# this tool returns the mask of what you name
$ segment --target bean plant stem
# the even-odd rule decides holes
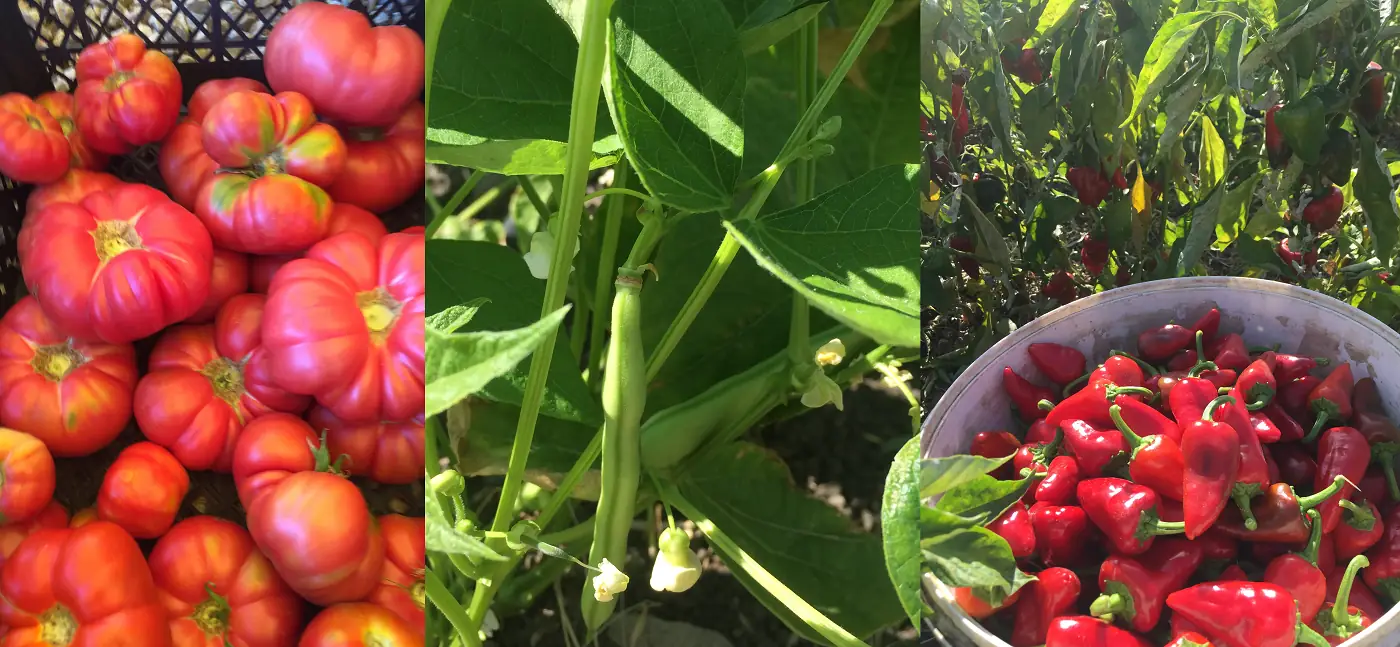
[[[424,572],[425,593],[431,601],[455,628],[465,645],[479,647],[481,643],[478,634],[478,625],[472,622],[459,602],[436,575],[430,570]]]
[[[808,20],[797,33],[797,69],[798,107],[804,114],[810,105],[818,88],[818,43],[817,24],[815,20]],[[811,350],[808,343],[810,335],[810,308],[804,296],[796,291],[792,291],[792,309],[788,349],[793,366],[801,366],[811,360]],[[815,192],[816,159],[800,159],[795,164],[796,203],[802,204],[812,199]]]
[[[469,220],[494,202],[513,187],[517,181],[516,178],[511,177],[485,191],[465,208],[456,216],[464,220]],[[443,211],[451,216],[451,210],[445,206]]]
[[[650,202],[654,199],[645,193],[619,186],[619,182],[614,181],[614,186],[598,190],[585,196],[585,201],[609,195],[624,195],[633,197],[646,202]]]
[[[486,174],[479,171],[473,171],[460,188],[451,196],[446,204],[435,210],[434,216],[425,233],[427,239],[431,239],[445,221],[460,205]]]
[[[603,209],[603,238],[596,275],[592,311],[596,313],[604,310],[610,302],[614,273],[614,266],[627,196],[619,193],[607,199]],[[607,324],[606,318],[593,316],[588,345],[589,358],[588,382],[597,391],[601,385],[600,377],[605,357],[603,347]],[[624,188],[630,176],[630,168],[624,156],[614,167],[614,188]]]
[[[541,311],[541,318],[563,306],[582,215],[584,193],[588,177],[597,108],[608,45],[608,18],[611,0],[584,0],[583,19],[571,103],[567,161],[560,196],[558,242],[552,260]],[[524,484],[524,476],[558,332],[556,328],[548,332],[538,350],[533,353],[508,467],[491,526],[491,531],[506,532],[513,521],[512,509]],[[488,581],[479,581],[468,611],[472,627],[478,629],[503,578],[495,577]],[[512,554],[504,540],[491,541],[497,552]]]
[[[536,189],[532,178],[526,176],[520,184],[522,190],[538,214],[539,218],[542,223],[546,223],[551,215],[551,211]]]

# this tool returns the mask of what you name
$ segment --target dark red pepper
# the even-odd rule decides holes
[[[1014,627],[1009,641],[1013,647],[1032,647],[1045,643],[1050,625],[1054,619],[1071,612],[1081,592],[1080,580],[1074,572],[1060,567],[1052,567],[1036,573],[1036,580],[1023,586],[1024,594],[1014,609]]]
[[[1234,538],[1253,541],[1297,544],[1307,541],[1311,532],[1303,514],[1335,496],[1345,485],[1344,478],[1336,478],[1325,488],[1307,497],[1298,497],[1292,487],[1285,482],[1272,484],[1263,495],[1254,501],[1252,507],[1258,527],[1252,531],[1246,528],[1238,511],[1232,508],[1223,513],[1214,527],[1223,533]]]
[[[1238,540],[1216,529],[1212,529],[1193,541],[1202,548],[1203,559],[1207,562],[1224,562],[1236,560],[1238,554]]]
[[[1327,365],[1331,362],[1325,358],[1304,357],[1286,354],[1274,353],[1272,359],[1272,368],[1274,376],[1280,385],[1309,375],[1314,368]]]
[[[1081,248],[1080,258],[1089,276],[1096,279],[1102,275],[1108,261],[1110,249],[1106,239],[1089,236]]]
[[[1070,505],[1076,502],[1076,494],[1077,486],[1080,480],[1080,472],[1077,460],[1073,456],[1056,456],[1051,462],[1045,476],[1032,491],[1035,501],[1056,505]]]
[[[1191,328],[1195,332],[1201,333],[1202,341],[1205,344],[1212,343],[1217,335],[1221,319],[1221,312],[1216,308],[1211,308],[1196,321]]]
[[[1199,372],[1199,377],[1210,382],[1219,389],[1232,387],[1236,382],[1238,375],[1237,371],[1230,369],[1209,369]]]
[[[963,146],[963,140],[970,128],[969,113],[965,104],[963,84],[954,82],[952,86],[950,101],[950,110],[953,122],[953,129],[951,139],[952,149],[954,154],[960,153]]]
[[[1288,443],[1274,445],[1269,448],[1274,460],[1278,464],[1280,473],[1280,480],[1286,483],[1310,484],[1314,482],[1317,471],[1317,464],[1309,452],[1299,445]]]
[[[1304,550],[1299,553],[1290,553],[1279,556],[1270,561],[1265,571],[1263,580],[1280,586],[1292,594],[1304,619],[1314,617],[1324,603],[1327,591],[1326,575],[1317,565],[1317,559],[1322,537],[1320,520],[1316,510],[1308,510],[1308,517],[1311,528],[1311,536]]]
[[[1043,295],[1062,304],[1070,303],[1078,298],[1078,291],[1073,278],[1069,273],[1063,270],[1059,270],[1050,279],[1042,291]]]
[[[1250,363],[1250,356],[1241,335],[1233,333],[1218,340],[1214,345],[1211,357],[1219,369],[1226,370],[1243,371]]]
[[[949,248],[961,253],[955,254],[956,262],[967,276],[975,281],[980,279],[980,263],[973,255],[975,251],[975,244],[970,236],[963,234],[955,234],[949,238]]]
[[[1052,622],[1047,633],[1045,647],[1153,647],[1146,640],[1127,630],[1122,629],[1104,621],[1088,616],[1061,616]]]
[[[1010,366],[1003,369],[1003,388],[1012,401],[1022,419],[1029,422],[1047,416],[1047,409],[1042,408],[1041,401],[1047,401],[1053,404],[1057,398],[1057,393],[1051,389],[1035,385],[1018,374]]]
[[[1300,622],[1296,603],[1287,591],[1276,585],[1268,583],[1230,581],[1205,583],[1177,591],[1168,596],[1167,606],[1198,627],[1200,633],[1218,644],[1228,647],[1291,647],[1300,642],[1323,647],[1327,641]]]
[[[1314,196],[1304,208],[1302,214],[1303,220],[1316,232],[1326,231],[1334,227],[1339,220],[1343,209],[1343,196],[1341,191],[1335,187],[1328,187],[1320,190],[1314,189]]]
[[[1080,560],[1086,544],[1085,535],[1089,528],[1089,520],[1083,509],[1076,506],[1057,506],[1045,503],[1036,503],[1029,508],[1036,537],[1037,546],[1042,560],[1047,566],[1073,567]]]
[[[1087,167],[1073,167],[1065,174],[1068,180],[1082,204],[1088,207],[1097,207],[1109,193],[1110,189],[1109,179],[1105,178],[1099,169]]]
[[[1240,466],[1240,442],[1237,432],[1228,424],[1214,421],[1212,417],[1217,408],[1234,400],[1228,396],[1222,396],[1211,402],[1199,417],[1186,424],[1183,433],[1181,448],[1185,464],[1184,495],[1185,532],[1188,538],[1195,539],[1212,526],[1230,501]],[[1181,392],[1180,384],[1173,396]]]
[[[1065,437],[1065,443],[1078,461],[1081,473],[1085,477],[1097,477],[1102,475],[1107,468],[1121,464],[1127,458],[1128,444],[1122,434],[1114,427],[1099,428],[1081,420],[1071,420],[1060,424]]]
[[[1169,371],[1147,379],[1144,386],[1158,395],[1156,399],[1156,406],[1166,412],[1170,412],[1169,404],[1172,392],[1177,384],[1188,376],[1185,371]]]
[[[1245,397],[1247,406],[1250,411],[1257,411],[1262,409],[1270,403],[1277,391],[1277,382],[1267,362],[1261,359],[1256,359],[1248,365],[1240,374],[1236,386]],[[1223,366],[1218,359],[1217,364]]]
[[[1372,461],[1384,475],[1390,500],[1400,502],[1400,488],[1397,484],[1395,465],[1396,456],[1400,454],[1400,429],[1392,422],[1385,409],[1376,383],[1373,378],[1368,377],[1360,380],[1355,384],[1352,394],[1352,423],[1366,438],[1371,446]]]
[[[1347,560],[1368,551],[1382,539],[1385,529],[1379,509],[1373,502],[1363,500],[1359,503],[1344,500],[1340,502],[1344,510],[1342,515],[1343,521],[1333,534],[1335,545],[1335,554],[1338,559]]]
[[[1052,382],[1063,387],[1073,382],[1085,373],[1086,365],[1086,358],[1078,349],[1053,343],[1033,343],[1028,348],[1028,355],[1038,370]]]
[[[996,459],[1014,455],[1021,446],[1021,442],[1011,433],[1004,431],[984,431],[976,434],[971,443],[970,453],[975,456]],[[993,471],[992,475],[999,479],[1013,478],[1010,461]]]
[[[1058,428],[1049,424],[1042,418],[1031,423],[1025,436],[1024,443],[1042,442],[1047,443],[1053,441],[1059,432]]]
[[[1251,581],[1245,571],[1237,564],[1231,564],[1220,573],[1213,581],[1222,582],[1229,582],[1233,581],[1246,582]]]
[[[1111,406],[1110,412],[1131,453],[1128,465],[1128,473],[1133,482],[1150,488],[1164,497],[1179,501],[1183,500],[1184,459],[1179,445],[1168,433],[1168,429],[1176,430],[1176,425],[1146,404],[1131,400],[1124,400],[1123,404]],[[1139,423],[1131,426],[1125,419],[1128,411],[1138,411]],[[1154,425],[1155,417],[1163,421]]]
[[[1157,511],[1158,495],[1150,488],[1117,478],[1101,478],[1081,481],[1077,488],[1078,500],[1089,518],[1104,534],[1115,553],[1129,556],[1141,554],[1150,548],[1156,536],[1185,532],[1185,522],[1162,522]]]
[[[1018,559],[1024,559],[1036,554],[1036,539],[1033,525],[1028,510],[1023,503],[1018,502],[1014,504],[995,520],[987,524],[986,528],[1005,539],[1010,547],[1014,557]]]
[[[1383,113],[1386,99],[1384,74],[1382,66],[1371,60],[1363,74],[1360,92],[1353,102],[1353,108],[1357,115],[1371,127]]]
[[[1390,500],[1390,492],[1386,476],[1379,466],[1373,464],[1367,471],[1361,482],[1357,484],[1360,497],[1368,501],[1377,502],[1384,502]],[[1373,447],[1373,458],[1374,456],[1374,445]]]
[[[1287,164],[1291,155],[1291,151],[1275,121],[1275,113],[1282,108],[1284,104],[1278,104],[1267,109],[1265,116],[1265,142],[1266,150],[1271,166],[1281,169]]]
[[[1226,395],[1231,399],[1227,404],[1217,407],[1213,417],[1214,421],[1227,423],[1236,431],[1240,448],[1240,462],[1235,484],[1230,495],[1242,514],[1247,528],[1253,529],[1255,523],[1250,506],[1250,500],[1261,493],[1271,482],[1267,464],[1260,441],[1254,434],[1253,424],[1250,420],[1242,393],[1236,387]]]
[[[1313,486],[1319,490],[1339,476],[1345,477],[1349,482],[1343,489],[1340,495],[1320,504],[1318,509],[1322,516],[1324,533],[1332,533],[1342,521],[1340,501],[1351,497],[1357,490],[1353,484],[1358,483],[1364,476],[1370,461],[1370,449],[1364,437],[1356,429],[1349,427],[1333,427],[1323,434],[1318,446],[1319,468]]]
[[[1316,416],[1316,420],[1304,442],[1311,442],[1318,437],[1328,421],[1343,423],[1352,415],[1352,392],[1354,384],[1350,363],[1341,363],[1310,392],[1307,399],[1309,406]]]
[[[1308,404],[1308,395],[1321,383],[1322,379],[1311,375],[1306,375],[1288,382],[1280,382],[1281,386],[1275,401],[1281,404],[1285,411],[1297,421],[1307,427],[1311,427],[1313,419],[1313,413]]]
[[[1196,349],[1183,349],[1175,353],[1167,363],[1166,368],[1170,371],[1179,371],[1184,372],[1188,371],[1198,363],[1198,355]]]
[[[1367,554],[1372,564],[1366,571],[1364,575],[1364,580],[1368,587],[1392,603],[1400,602],[1400,547],[1388,544],[1384,539],[1380,545]]]
[[[1105,560],[1099,570],[1100,595],[1090,606],[1090,614],[1109,621],[1122,620],[1129,627],[1140,632],[1149,632],[1158,624],[1164,607],[1166,596],[1186,584],[1203,561],[1201,547],[1189,540],[1166,538],[1139,559],[1114,554]]]
[[[1300,424],[1287,412],[1279,405],[1276,399],[1263,409],[1261,411],[1279,431],[1279,442],[1301,441],[1306,433]]]
[[[1137,345],[1139,354],[1146,360],[1150,362],[1164,362],[1171,358],[1174,354],[1191,346],[1196,338],[1196,330],[1175,324],[1168,324],[1163,326],[1143,332],[1138,336]]]
[[[1335,546],[1335,542],[1336,532],[1329,534],[1323,534],[1317,557],[1317,563],[1320,569],[1330,577],[1337,572],[1337,562]]]
[[[1276,424],[1265,414],[1261,411],[1250,411],[1248,415],[1255,434],[1261,443],[1268,444],[1278,443],[1282,438],[1282,432]]]
[[[1369,566],[1371,562],[1363,555],[1357,555],[1349,562],[1340,583],[1334,602],[1327,605],[1317,614],[1314,628],[1332,645],[1339,645],[1371,625],[1375,619],[1361,610],[1350,602],[1350,596],[1360,570]]]

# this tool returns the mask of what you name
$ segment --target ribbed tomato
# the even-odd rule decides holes
[[[0,525],[0,568],[22,541],[35,531],[47,528],[66,528],[70,522],[67,512],[62,505],[54,501],[50,501],[48,505],[37,515],[25,521]]]
[[[267,558],[258,550],[247,531],[236,523],[209,516],[196,516],[180,521],[158,541],[149,558],[149,566],[169,617],[172,636],[177,647],[292,647],[296,642],[302,623],[302,602],[276,573]]]
[[[248,292],[249,260],[246,254],[215,248],[213,256],[211,280],[208,297],[199,310],[186,321],[186,323],[206,323],[212,321],[219,310],[229,299],[236,295]]]
[[[328,449],[332,457],[347,456],[345,467],[351,475],[367,477],[376,482],[388,484],[407,484],[423,479],[424,435],[424,421],[422,417],[403,422],[381,422],[377,421],[350,423],[341,420],[325,407],[314,407],[306,417],[316,430],[325,430]]]
[[[121,180],[107,173],[80,169],[71,169],[65,175],[55,182],[37,187],[30,193],[26,203],[26,213],[34,213],[51,204],[58,203],[78,203],[90,193],[108,190],[122,184]]]
[[[105,169],[109,162],[109,156],[93,149],[83,138],[76,125],[76,100],[72,94],[54,91],[42,94],[35,98],[35,102],[45,109],[59,124],[64,135],[68,142],[70,155],[70,169],[80,169],[98,171]]]
[[[369,600],[393,611],[422,634],[425,620],[425,521],[423,517],[408,517],[392,514],[379,517],[380,528],[383,533],[386,547],[386,558],[380,585],[371,595]]]
[[[29,434],[0,426],[0,523],[22,522],[32,518],[40,513],[51,501],[55,486],[55,469],[52,455],[40,440]]]
[[[289,414],[273,413],[255,419],[244,428],[235,452],[233,475],[240,498],[247,512],[247,526],[252,537],[290,587],[305,599],[321,606],[364,599],[376,586],[382,573],[385,549],[383,536],[359,489],[345,477],[334,472],[312,429],[302,420]]]
[[[320,612],[307,627],[297,647],[422,647],[424,643],[421,626],[413,628],[391,611],[379,605],[367,603],[337,604]]]
[[[76,529],[40,529],[20,543],[0,573],[0,617],[10,629],[4,644],[8,647],[41,647],[64,645],[74,647],[172,647],[169,624],[145,559],[135,540],[115,524],[97,521]]]
[[[89,46],[80,53],[76,65],[77,88],[75,93],[77,124],[84,140],[95,150],[112,155],[127,153],[139,146],[163,140],[178,120],[182,93],[180,76],[173,63],[162,53],[147,49],[145,43],[136,35],[127,33],[114,36],[107,41]]]
[[[108,468],[99,491],[96,506],[99,518],[116,524],[136,538],[147,539],[159,537],[169,530],[189,489],[189,477],[187,472],[171,453],[154,443],[139,442],[125,448]]]
[[[215,325],[176,326],[164,333],[151,353],[148,372],[136,388],[134,407],[138,424],[149,440],[168,448],[189,469],[229,472],[238,435],[250,420],[275,411],[302,413],[310,403],[309,397],[289,393],[273,385],[261,346],[261,333],[265,297],[246,293],[232,298],[220,311]]]
[[[231,78],[206,81],[196,88],[188,104],[187,117],[175,126],[162,145],[159,158],[159,169],[173,200],[188,209],[194,210],[200,188],[213,177],[219,165],[204,152],[202,124],[203,118],[210,108],[231,93],[242,91],[267,92],[267,88],[256,80],[244,78]]]
[[[195,313],[208,297],[213,250],[209,235],[198,219],[155,189],[143,185],[124,184],[89,195],[78,204],[52,204],[39,212],[28,214],[18,236],[18,255],[27,287],[62,331],[80,337],[122,343],[146,337]]]
[[[402,26],[372,27],[365,15],[351,9],[318,2],[299,4],[281,18],[268,37],[264,57],[264,67],[270,86],[278,92],[293,91],[307,95],[325,118],[353,126],[386,126],[398,119],[404,108],[422,93],[424,78],[424,42],[413,30]]]
[[[69,144],[58,121],[36,102],[21,93],[0,94],[0,173],[18,182],[41,184],[57,181],[69,168]]]
[[[371,128],[347,129],[344,133],[347,146],[347,160],[344,170],[337,181],[327,190],[336,203],[349,203],[380,214],[403,203],[422,189],[425,178],[425,118],[424,105],[414,101],[393,125],[385,129]]]
[[[335,202],[331,212],[331,218],[326,238],[348,231],[355,231],[363,234],[376,241],[388,234],[387,228],[378,216],[362,208],[347,203]],[[270,256],[254,256],[250,263],[250,291],[265,294],[277,270],[290,261],[302,257],[301,253]]]
[[[270,93],[269,89],[261,82],[254,79],[242,77],[235,77],[223,79],[215,79],[204,82],[197,87],[187,104],[187,119],[200,124],[210,109],[224,98],[233,93],[244,91],[263,93]]]
[[[132,345],[82,341],[61,333],[32,297],[25,297],[9,309],[0,321],[0,424],[32,434],[45,444],[54,455],[67,457],[88,455],[104,447],[117,437],[131,418],[132,398],[138,375],[135,352]]]
[[[332,202],[322,187],[331,185],[344,167],[346,150],[344,141],[332,126],[317,122],[309,99],[292,91],[275,95],[247,91],[232,93],[214,105],[204,117],[202,142],[205,152],[223,168],[241,170],[235,173],[219,173],[199,189],[195,211],[208,227],[216,244],[231,250],[257,254],[277,254],[301,251],[325,237]]]
[[[376,244],[358,233],[343,233],[316,244],[305,257],[288,263],[275,276],[268,296],[264,344],[276,378],[284,388],[316,395],[317,401],[345,421],[407,420],[422,414],[424,399],[424,237],[401,233],[387,235]]]

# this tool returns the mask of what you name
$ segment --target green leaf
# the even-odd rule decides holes
[[[1201,191],[1209,191],[1224,179],[1226,163],[1226,154],[1224,142],[1221,138],[1212,119],[1201,119],[1201,138],[1198,158]]]
[[[900,602],[913,625],[918,627],[923,608],[920,580],[922,567],[919,545],[919,515],[921,508],[918,483],[919,477],[919,438],[915,437],[908,440],[894,458],[886,480],[881,513],[881,527],[886,567]]]
[[[1207,11],[1194,11],[1173,16],[1158,31],[1148,51],[1134,87],[1133,99],[1128,116],[1121,125],[1125,128],[1141,111],[1145,103],[1155,98],[1171,79],[1172,73],[1186,55],[1191,41],[1204,25],[1219,13]]]
[[[465,304],[453,306],[430,316],[426,317],[426,326],[444,334],[451,334],[461,327],[470,322],[482,305],[489,301],[484,298],[479,298]]]
[[[506,557],[500,555],[488,547],[480,540],[454,529],[448,521],[437,496],[431,495],[431,489],[425,499],[425,546],[427,550],[448,554],[464,555],[474,562],[487,561],[505,561]]]
[[[1249,266],[1255,268],[1269,270],[1283,276],[1293,276],[1295,273],[1283,263],[1276,252],[1274,243],[1267,239],[1261,239],[1246,235],[1238,238],[1234,244],[1234,249],[1241,259]]]
[[[1277,12],[1278,8],[1275,0],[1248,0],[1249,15],[1253,18],[1261,22],[1266,28],[1271,30],[1277,28]]]
[[[966,587],[978,589],[988,603],[997,607],[1012,591],[1018,570],[1007,541],[986,528],[974,527],[956,530],[921,540],[921,547],[925,562],[934,576],[949,587],[958,588]]]
[[[938,495],[985,475],[1009,461],[1012,455],[995,459],[968,455],[955,455],[953,456],[924,459],[920,461],[920,497],[930,497]]]
[[[963,205],[972,215],[974,225],[980,244],[987,249],[993,260],[1002,271],[1009,271],[1012,267],[1009,247],[1000,231],[982,211],[971,197],[964,193]]]
[[[1275,53],[1282,52],[1294,38],[1304,34],[1315,35],[1314,29],[1323,22],[1336,16],[1359,0],[1327,0],[1315,6],[1310,4],[1310,10],[1283,30],[1274,34],[1252,49],[1240,64],[1240,74],[1245,77],[1250,77],[1259,66],[1268,61]]]
[[[1289,103],[1275,113],[1275,122],[1285,141],[1292,149],[1294,154],[1309,165],[1314,165],[1318,163],[1327,131],[1324,123],[1325,107],[1322,101],[1317,95],[1311,93],[1298,100]]]
[[[1059,240],[1055,233],[1057,228],[1070,223],[1078,213],[1080,208],[1077,199],[1062,195],[1047,196],[1041,204],[1037,205],[1027,230],[1029,241],[1026,251],[1026,257],[1037,263],[1047,263],[1059,244]],[[928,283],[924,282],[924,288],[927,289]]]
[[[738,34],[719,0],[697,0],[681,3],[617,0],[612,9],[614,44],[611,60],[611,103],[630,162],[652,195],[669,205],[693,212],[717,211],[729,207],[744,151],[743,100],[745,65]],[[677,25],[684,25],[684,38],[677,38]]]
[[[1285,169],[1270,171],[1264,181],[1264,199],[1251,217],[1243,232],[1247,235],[1255,238],[1268,236],[1284,224],[1289,206],[1289,200],[1294,186],[1303,169],[1302,162],[1293,156]]]
[[[1222,188],[1214,190],[1208,201],[1194,209],[1191,217],[1190,226],[1175,266],[1176,276],[1185,276],[1196,264],[1214,236],[1216,223],[1221,211],[1220,207],[1227,192]]]
[[[1168,97],[1165,107],[1166,121],[1156,146],[1155,160],[1162,161],[1167,160],[1183,134],[1184,129],[1200,104],[1204,93],[1204,84],[1196,82],[1200,76],[1198,68],[1187,74],[1180,86]]]
[[[881,343],[910,348],[919,346],[918,260],[918,195],[912,183],[919,174],[919,167],[898,165],[879,168],[831,190],[798,207],[751,220],[724,223],[759,264],[808,299],[815,307]]]
[[[1126,250],[1132,241],[1133,231],[1133,206],[1131,200],[1117,199],[1103,205],[1100,211],[1100,217],[1112,249]],[[1091,277],[1096,280],[1100,277]]]
[[[1034,48],[1042,39],[1047,38],[1074,17],[1079,4],[1078,0],[1047,0],[1035,27],[1033,35],[1025,41],[1024,48]]]
[[[1049,141],[1050,131],[1057,125],[1058,107],[1051,84],[1043,83],[1036,86],[1022,99],[1019,116],[1027,150],[1033,153],[1040,153]]]
[[[468,476],[498,476],[506,473],[521,411],[517,405],[475,399],[448,410],[447,427],[452,447],[458,459],[457,469]],[[543,488],[555,490],[561,480],[582,454],[597,431],[598,427],[542,416],[537,419],[524,479]],[[593,501],[597,497],[599,484],[597,470],[590,470],[570,496]]]
[[[1386,266],[1394,256],[1398,238],[1400,234],[1400,209],[1397,205],[1394,184],[1375,139],[1366,128],[1357,124],[1358,138],[1358,167],[1353,186],[1353,191],[1365,214],[1370,230],[1377,258]]]
[[[943,512],[955,515],[978,525],[990,523],[999,517],[1010,507],[1020,501],[1038,479],[1029,477],[1015,480],[1002,480],[990,475],[984,474],[945,493],[936,504],[935,508]]]
[[[491,302],[491,307],[483,308],[461,332],[508,331],[529,326],[539,321],[544,295],[544,282],[531,276],[520,254],[504,246],[480,242],[433,240],[427,242],[425,274],[427,292],[425,313],[430,316],[455,305],[483,298]],[[602,423],[602,409],[580,376],[578,359],[573,356],[567,343],[556,343],[541,411],[543,415],[596,426]],[[490,400],[518,404],[522,402],[528,372],[526,366],[519,366],[487,385],[479,395]]]
[[[425,328],[425,413],[430,416],[438,414],[469,396],[476,394],[491,381],[507,373],[539,347],[550,333],[558,327],[571,306],[567,305],[526,328],[504,332],[483,332],[446,334],[431,326]]]
[[[1227,247],[1237,238],[1244,227],[1251,199],[1259,182],[1263,178],[1263,174],[1254,174],[1229,191],[1221,203],[1220,214],[1217,219],[1216,232],[1216,239],[1222,248]]]
[[[492,140],[464,135],[448,131],[438,131],[435,135],[447,142],[427,141],[426,158],[427,163],[445,164],[505,175],[561,175],[564,171],[567,145],[563,142],[544,140]],[[616,135],[610,135],[595,142],[590,168],[595,169],[609,166],[617,162],[621,155],[621,142]]]
[[[781,41],[798,30],[809,21],[814,20],[826,8],[826,2],[815,2],[793,10],[778,18],[751,25],[741,26],[739,37],[741,48],[746,55],[763,51]],[[748,18],[753,21],[755,13]]]

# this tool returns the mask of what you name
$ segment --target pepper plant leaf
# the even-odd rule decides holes
[[[981,598],[996,607],[1014,590],[1018,570],[1011,550],[1005,539],[982,526],[954,530],[922,539],[921,548],[925,562],[934,576],[947,586],[955,588],[976,588]]]
[[[919,546],[920,525],[919,470],[919,437],[910,438],[896,455],[889,471],[885,486],[881,514],[881,531],[886,567],[901,605],[913,625],[918,626],[923,607],[920,585],[922,562]]]
[[[1220,14],[1208,11],[1195,11],[1178,14],[1171,18],[1158,30],[1146,54],[1141,71],[1134,86],[1131,107],[1121,126],[1126,127],[1142,111],[1144,104],[1153,100],[1172,79],[1172,74],[1188,53],[1188,47],[1196,35],[1207,22]]]
[[[1003,480],[984,474],[945,493],[935,506],[938,510],[964,518],[978,525],[986,524],[994,520],[1022,498],[1036,480],[1030,477],[1014,480]]]
[[[1400,209],[1397,205],[1395,186],[1374,136],[1366,128],[1358,126],[1359,163],[1353,186],[1354,193],[1364,212],[1370,227],[1376,255],[1384,263],[1394,258],[1397,241],[1400,237]]]
[[[961,455],[925,459],[920,462],[920,495],[925,498],[942,494],[985,475],[1009,461],[1014,454],[999,458],[988,458],[979,456]]]
[[[539,347],[550,332],[558,327],[571,306],[566,305],[537,322],[521,329],[509,331],[486,331],[450,334],[443,332],[434,326],[425,326],[425,413],[430,416],[440,413],[460,401],[481,391],[487,384],[510,371]]]

